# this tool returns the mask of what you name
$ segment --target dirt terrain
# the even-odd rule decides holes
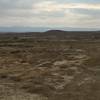
[[[63,40],[65,41],[58,40],[52,41],[54,40],[42,40],[30,38],[15,37],[13,38],[4,38],[0,39],[0,100],[100,100],[100,40]]]

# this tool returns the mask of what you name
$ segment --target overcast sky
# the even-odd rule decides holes
[[[19,26],[32,27],[51,27],[73,27],[88,28],[92,28],[92,27],[96,28],[100,28],[100,0],[0,0],[0,26],[5,27]]]

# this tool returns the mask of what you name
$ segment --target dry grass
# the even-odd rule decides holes
[[[86,41],[43,41],[35,40],[31,41],[25,40],[27,41],[21,41],[20,39],[14,41],[10,40],[6,42],[0,42],[0,82],[7,83],[11,83],[16,84],[16,87],[18,92],[22,91],[22,95],[26,94],[33,95],[37,95],[41,98],[40,96],[44,97],[43,98],[42,100],[45,100],[45,98],[49,100],[67,100],[65,99],[72,100],[99,100],[100,98],[99,93],[100,95],[100,84],[99,86],[100,80],[100,60],[99,62],[100,56],[100,42],[90,41],[88,39],[87,43]],[[15,87],[7,85],[9,86],[9,90],[14,88]],[[37,98],[39,99],[33,99],[36,100],[41,100],[41,99]],[[7,86],[3,85],[2,87],[6,87]],[[5,99],[0,99],[0,100],[4,100]],[[4,94],[1,95],[4,96]]]

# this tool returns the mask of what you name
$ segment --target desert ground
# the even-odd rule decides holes
[[[94,39],[68,39],[60,40],[38,39],[30,37],[18,36],[20,37],[15,37],[9,36],[7,37],[3,36],[5,37],[0,37],[0,100],[100,100],[100,40]]]

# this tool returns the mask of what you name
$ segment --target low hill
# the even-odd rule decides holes
[[[89,39],[87,38],[94,39],[99,39],[100,37],[100,31],[70,31],[56,30],[49,30],[45,32],[24,32],[20,33],[16,32],[12,32],[0,33],[1,38],[2,37],[6,37],[10,36],[14,37],[13,36],[15,37],[17,36],[20,37],[24,37],[22,36],[27,37],[42,38],[55,39],[65,39],[72,38],[77,39],[78,38],[83,39],[81,38]]]

